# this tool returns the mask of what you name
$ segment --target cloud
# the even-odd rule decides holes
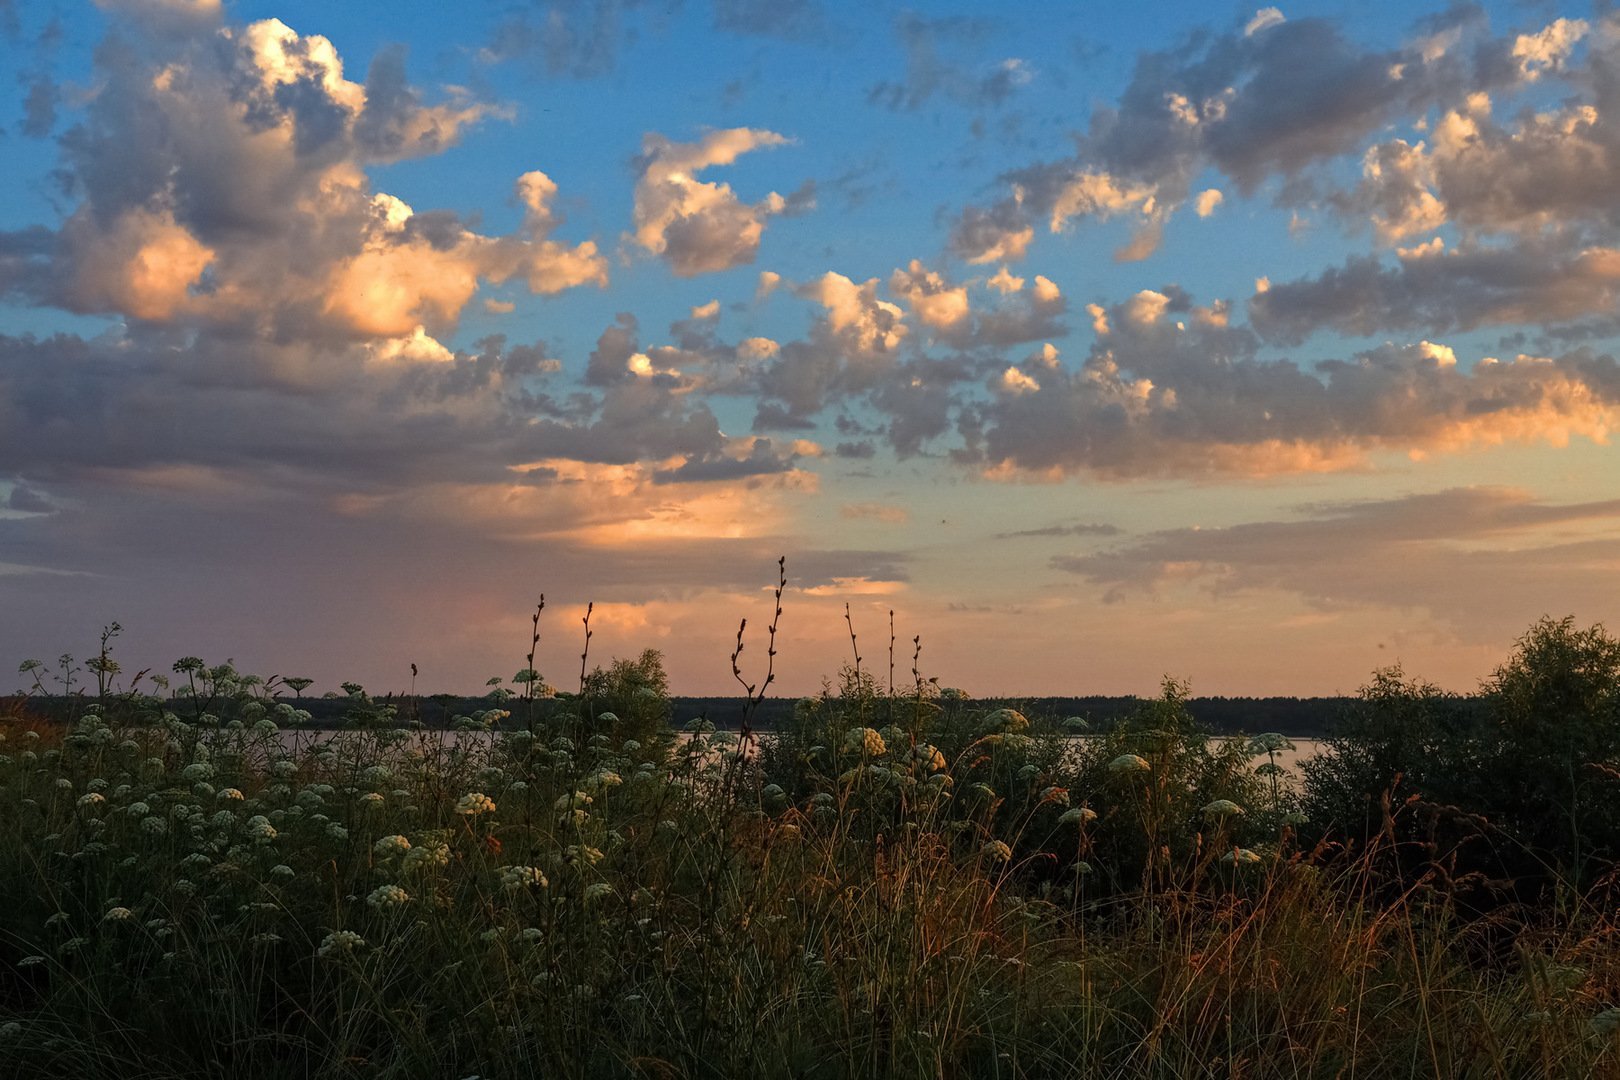
[[[1254,16],[1244,26],[1244,37],[1250,37],[1266,29],[1280,24],[1286,21],[1282,12],[1277,7],[1266,7],[1257,10]]]
[[[1528,81],[1535,81],[1545,73],[1559,70],[1590,27],[1586,20],[1559,18],[1537,33],[1517,35],[1513,43],[1511,55],[1518,63],[1521,77]]]
[[[748,151],[785,145],[790,141],[773,131],[737,128],[711,132],[696,143],[675,143],[656,133],[644,137],[634,198],[634,242],[647,252],[663,257],[677,275],[685,277],[749,264],[755,260],[767,219],[774,215],[801,211],[813,204],[813,187],[787,198],[773,192],[757,204],[744,204],[728,184],[700,181],[696,175],[707,168],[728,165]]]
[[[1360,150],[1362,140],[1399,116],[1417,114],[1455,95],[1471,79],[1482,90],[1494,80],[1435,44],[1436,32],[1394,49],[1367,49],[1348,41],[1334,22],[1312,18],[1289,21],[1268,7],[1245,25],[1221,34],[1195,34],[1173,49],[1142,54],[1116,106],[1096,109],[1072,156],[1013,169],[1003,176],[1008,195],[990,205],[966,207],[952,230],[951,250],[970,261],[1008,260],[1022,255],[1037,224],[1056,234],[1081,221],[1125,217],[1137,225],[1132,239],[1115,253],[1123,262],[1145,258],[1155,250],[1167,220],[1193,197],[1191,184],[1212,167],[1248,198],[1270,179],[1298,180],[1309,168]],[[1455,37],[1478,22],[1459,12],[1441,30]],[[1205,215],[1215,205],[1206,191],[1193,205]]]
[[[234,338],[355,344],[399,355],[423,352],[419,329],[430,336],[452,326],[481,283],[520,277],[538,295],[607,281],[606,263],[590,240],[570,247],[550,238],[560,222],[550,206],[557,187],[541,172],[529,172],[515,182],[526,216],[514,235],[484,236],[446,212],[418,212],[390,194],[371,190],[364,166],[443,152],[469,126],[501,112],[452,89],[448,101],[430,105],[405,81],[403,52],[386,49],[374,58],[365,85],[349,80],[334,43],[270,19],[244,26],[202,27],[177,36],[136,36],[97,52],[98,89],[83,121],[63,136],[63,179],[77,204],[48,247],[34,234],[22,261],[0,253],[0,273],[32,298],[82,313],[107,313]]]
[[[902,507],[876,502],[844,504],[840,509],[840,517],[849,520],[873,520],[884,524],[899,525],[906,524],[910,519],[910,513]]]
[[[31,514],[44,514],[53,512],[57,507],[41,493],[21,482],[17,482],[12,485],[5,504],[7,510]]]
[[[1620,298],[1620,248],[1600,247],[1572,250],[1557,242],[1528,241],[1515,245],[1473,245],[1453,251],[1436,248],[1411,248],[1392,266],[1372,256],[1353,256],[1315,276],[1270,283],[1248,301],[1253,327],[1270,341],[1295,344],[1324,329],[1360,335],[1374,335],[1394,330],[1412,330],[1433,334],[1499,324],[1548,325],[1612,311]]]
[[[661,32],[664,19],[679,6],[648,4],[640,0],[537,0],[500,22],[479,55],[487,64],[519,60],[533,61],[547,76],[588,79],[602,76],[616,69],[622,47],[638,39],[644,30]]]
[[[1253,522],[1224,528],[1179,528],[1153,533],[1109,551],[1054,557],[1052,565],[1104,589],[1111,598],[1185,584],[1200,584],[1222,595],[1274,590],[1292,593],[1325,610],[1368,605],[1430,612],[1468,641],[1497,642],[1518,632],[1527,621],[1547,612],[1591,610],[1593,582],[1610,574],[1620,556],[1620,500],[1557,504],[1545,502],[1520,489],[1476,486],[1369,501],[1305,505],[1294,520]],[[1493,582],[1488,590],[1474,587],[1480,581]]]
[[[721,30],[744,35],[801,41],[815,39],[826,33],[825,14],[817,0],[713,0],[714,25]]]
[[[933,18],[906,11],[896,18],[895,31],[905,53],[906,73],[900,81],[881,81],[868,91],[868,102],[896,110],[915,110],[937,96],[968,108],[991,107],[1003,104],[1020,88],[1033,80],[1035,74],[1024,60],[1012,56],[985,63],[978,55],[994,28],[988,21],[960,16]]]
[[[1229,325],[1215,306],[1199,309],[1183,291],[1170,287],[1145,291],[1098,316],[1105,329],[1079,370],[1026,371],[1035,388],[1022,383],[986,402],[964,405],[957,425],[966,443],[958,455],[996,475],[1085,471],[1106,476],[1230,474],[1259,475],[1356,467],[1377,451],[1417,454],[1512,442],[1564,443],[1576,435],[1603,442],[1620,418],[1620,369],[1612,358],[1578,350],[1557,358],[1482,363],[1463,371],[1450,350],[1430,341],[1408,346],[1387,345],[1305,370],[1288,361],[1260,359],[1254,332]]]
[[[1081,523],[1077,524],[1060,524],[1031,529],[997,533],[995,539],[1041,538],[1046,537],[1073,537],[1091,536],[1110,537],[1119,535],[1124,531],[1115,525],[1103,523]]]
[[[1012,276],[1005,267],[986,281],[960,284],[949,281],[942,273],[925,268],[919,260],[912,260],[907,268],[894,270],[888,283],[890,293],[903,302],[919,324],[937,340],[960,349],[1001,348],[1065,334],[1067,329],[1058,321],[1068,306],[1060,288],[1050,279],[1038,274],[1030,281]],[[981,300],[976,304],[970,297],[970,284],[981,291]]]

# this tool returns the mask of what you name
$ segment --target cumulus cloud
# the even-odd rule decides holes
[[[557,187],[538,170],[516,180],[525,220],[512,236],[486,237],[446,212],[417,212],[398,198],[371,189],[364,166],[442,152],[469,126],[499,112],[454,90],[445,102],[430,105],[405,81],[403,53],[387,49],[374,59],[365,84],[350,81],[334,43],[271,19],[243,26],[195,26],[182,35],[140,36],[98,53],[99,87],[83,122],[63,137],[64,179],[78,202],[47,251],[37,243],[26,264],[10,260],[16,289],[75,311],[120,314],[132,319],[236,336],[367,344],[371,351],[426,355],[419,335],[451,328],[483,280],[497,283],[517,276],[539,295],[607,281],[606,263],[589,240],[570,247],[550,238],[560,222],[551,206]]]
[[[813,187],[788,197],[772,192],[756,204],[743,203],[727,183],[697,180],[697,174],[708,168],[729,165],[746,152],[788,144],[789,140],[773,131],[739,128],[711,132],[695,143],[677,143],[655,133],[644,137],[635,192],[633,241],[645,251],[663,257],[677,275],[685,277],[753,263],[769,216],[802,211],[813,204]]]
[[[1444,24],[1394,49],[1363,48],[1349,41],[1334,22],[1312,18],[1287,21],[1276,8],[1265,8],[1245,25],[1221,34],[1198,34],[1173,49],[1143,54],[1116,106],[1095,110],[1088,131],[1076,138],[1076,151],[1071,157],[1028,165],[1004,174],[1008,195],[988,206],[967,206],[952,229],[951,250],[970,261],[1004,261],[1022,256],[1038,224],[1056,234],[1081,221],[1123,217],[1136,223],[1135,235],[1115,255],[1122,260],[1142,259],[1156,250],[1166,222],[1185,203],[1206,217],[1220,199],[1216,188],[1193,197],[1192,184],[1209,167],[1224,175],[1243,196],[1251,196],[1269,179],[1297,180],[1311,167],[1360,151],[1362,140],[1398,117],[1416,115],[1452,97],[1471,80],[1482,90],[1509,76],[1479,72],[1435,41],[1454,41],[1477,23],[1463,11],[1446,17]]]
[[[1528,241],[1517,245],[1473,245],[1448,252],[1441,246],[1407,249],[1393,266],[1372,256],[1355,256],[1316,275],[1285,282],[1269,282],[1248,301],[1252,326],[1270,341],[1295,344],[1324,329],[1369,336],[1393,330],[1436,333],[1502,324],[1548,325],[1612,311],[1620,298],[1620,248],[1599,247],[1571,250],[1559,242]]]
[[[1387,345],[1307,370],[1287,361],[1260,359],[1260,342],[1250,329],[1228,325],[1215,305],[1199,309],[1184,292],[1147,290],[1098,316],[1106,328],[1079,370],[1021,371],[1028,379],[1009,377],[990,401],[964,407],[958,424],[967,445],[962,455],[994,475],[1085,471],[1106,476],[1229,474],[1261,475],[1359,466],[1374,452],[1418,454],[1509,442],[1563,443],[1576,436],[1604,441],[1620,416],[1620,369],[1612,358],[1579,351],[1555,358],[1528,357],[1461,368],[1451,348],[1429,340],[1410,346]]]

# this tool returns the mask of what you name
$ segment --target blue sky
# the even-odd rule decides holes
[[[934,5],[593,0],[408,7],[112,0],[93,4],[0,3],[0,54],[14,75],[0,127],[0,604],[0,661],[83,650],[105,621],[125,624],[131,669],[185,654],[386,687],[417,662],[433,687],[471,687],[521,660],[531,605],[547,594],[543,673],[566,686],[584,604],[593,600],[602,657],[660,647],[680,690],[724,691],[736,621],[765,622],[776,556],[789,558],[781,685],[809,692],[847,660],[846,602],[871,655],[886,650],[890,609],[900,638],[924,637],[924,673],[979,693],[1150,692],[1166,673],[1206,693],[1337,692],[1393,661],[1452,687],[1470,687],[1542,613],[1613,620],[1620,517],[1609,436],[1620,399],[1617,336],[1620,22],[1600,9],[1566,4]]]

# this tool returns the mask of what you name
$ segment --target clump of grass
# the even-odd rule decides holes
[[[1459,901],[1460,866],[1411,856],[1422,805],[1385,794],[1359,836],[1300,816],[1309,801],[1263,741],[1211,741],[1190,722],[1178,683],[1116,730],[1075,741],[1069,726],[940,692],[916,671],[910,691],[880,688],[857,660],[752,757],[733,735],[697,720],[677,739],[666,729],[667,689],[655,652],[591,673],[541,717],[528,697],[517,729],[500,703],[441,732],[401,725],[391,706],[352,687],[345,730],[312,734],[301,711],[259,680],[189,658],[176,667],[190,693],[174,699],[104,694],[60,727],[12,707],[0,735],[0,1057],[16,1075],[95,1077],[737,1076],[1012,1076],[1595,1075],[1614,1067],[1620,956],[1612,906],[1593,901],[1486,913]]]

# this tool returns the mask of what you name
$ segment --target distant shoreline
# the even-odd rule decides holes
[[[1217,735],[1274,731],[1293,738],[1321,739],[1332,736],[1344,711],[1357,699],[1346,697],[1193,697],[1184,704],[1200,725]],[[1004,697],[964,699],[958,707],[979,709],[1016,708],[1036,720],[1082,716],[1096,730],[1105,730],[1154,699],[1102,695],[1071,697]],[[525,704],[520,697],[501,702],[491,698],[444,695],[389,695],[372,699],[374,704],[394,706],[401,720],[417,719],[432,728],[449,727],[454,717],[494,708],[507,709],[513,716],[502,726],[511,727],[522,718]],[[744,698],[716,696],[672,696],[671,725],[678,728],[695,719],[706,718],[720,729],[737,730],[747,709]],[[15,706],[49,717],[65,719],[96,700],[92,697],[18,697],[0,698],[0,714]],[[312,715],[309,728],[337,727],[355,703],[346,697],[276,698]],[[756,706],[751,726],[764,732],[787,723],[799,698],[768,698]],[[544,718],[569,699],[540,698],[533,701],[536,716]],[[183,716],[193,707],[190,699],[176,698],[166,704]],[[896,697],[897,707],[902,707],[911,699]]]

